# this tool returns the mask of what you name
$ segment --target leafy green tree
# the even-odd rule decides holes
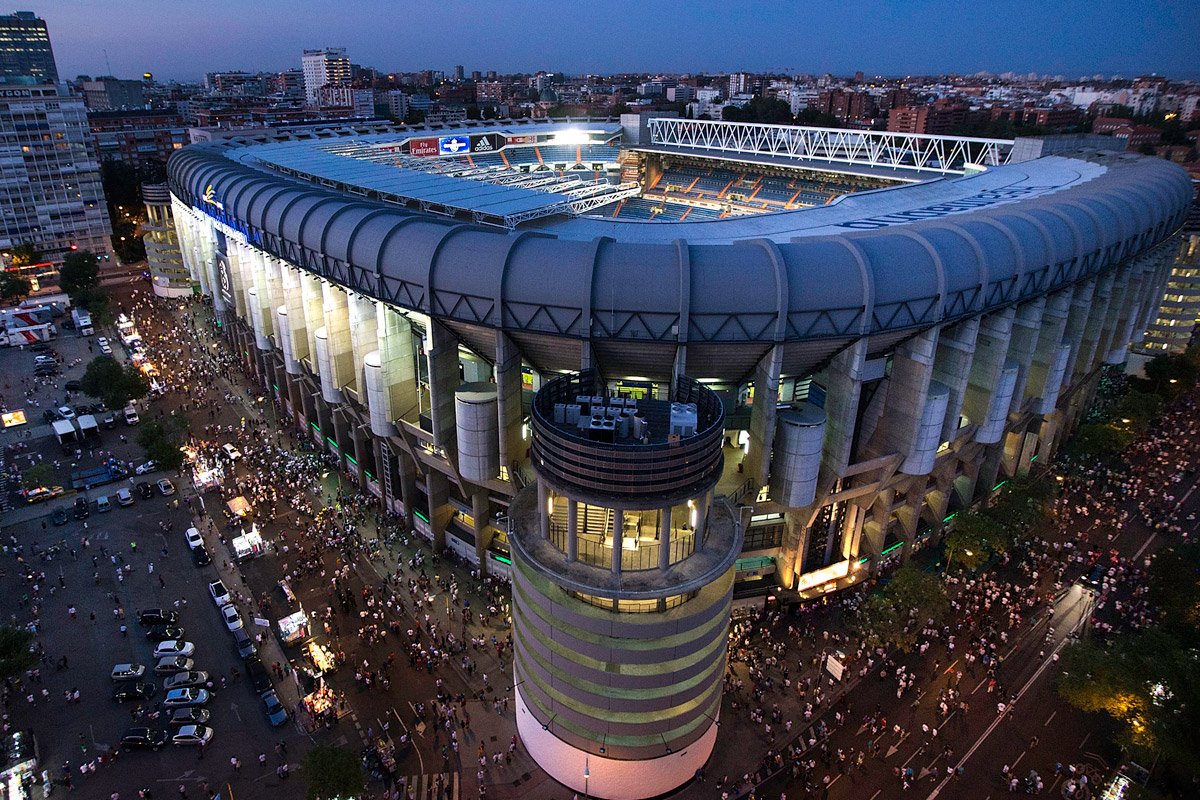
[[[34,639],[33,635],[29,631],[2,623],[0,627],[0,680],[4,680],[21,675],[24,671],[33,667],[38,663],[38,655],[30,649]]]
[[[958,514],[952,522],[949,530],[944,537],[946,552],[946,570],[954,563],[972,571],[985,563],[994,553],[1001,552],[1006,548],[1010,535],[1003,525],[991,515],[981,510],[970,510]]]
[[[70,296],[73,302],[77,302],[75,298],[84,292],[98,289],[99,283],[99,264],[94,254],[87,250],[76,250],[67,254],[60,269],[60,288]]]
[[[1107,458],[1123,452],[1135,439],[1135,434],[1131,431],[1105,423],[1090,423],[1080,426],[1075,439],[1074,448],[1079,454],[1086,457]]]
[[[1161,755],[1177,770],[1200,780],[1200,764],[1194,757],[1200,750],[1200,544],[1192,543],[1158,554],[1149,570],[1146,597],[1158,614],[1154,624],[1132,635],[1115,636],[1103,644],[1089,639],[1071,644],[1064,652],[1057,688],[1061,696],[1079,709],[1106,713],[1118,723],[1117,742],[1146,756]]]
[[[881,592],[870,596],[860,608],[854,625],[867,642],[873,645],[895,646],[904,652],[910,652],[917,643],[919,631],[929,618],[936,623],[945,618],[949,610],[949,603],[943,582],[936,576],[927,574],[910,565],[899,568]]]
[[[183,444],[187,428],[186,419],[179,417],[169,417],[159,421],[151,421],[143,424],[137,436],[137,442],[144,448],[147,459],[154,461],[159,468],[170,470],[177,470],[183,465],[184,455],[180,449]]]
[[[7,300],[17,300],[26,296],[32,291],[32,284],[28,279],[22,278],[16,275],[5,274],[0,280],[0,299]]]
[[[23,486],[28,489],[32,489],[48,485],[54,473],[53,467],[49,464],[43,463],[37,463],[24,470],[21,477]]]
[[[123,366],[112,358],[103,356],[93,359],[88,365],[80,381],[82,391],[89,396],[101,399],[108,408],[115,410],[123,408],[131,401],[147,397],[150,388],[148,378],[134,364],[127,364]]]
[[[44,253],[32,243],[23,243],[15,246],[11,252],[11,261],[13,266],[29,266],[35,264],[43,263],[44,259]]]
[[[306,755],[303,764],[304,777],[307,784],[307,800],[336,800],[358,796],[365,789],[365,781],[359,758],[354,752],[344,748],[326,745],[317,745],[310,749]]]

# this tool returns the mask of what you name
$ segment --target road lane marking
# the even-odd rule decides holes
[[[1057,712],[1058,711],[1054,711],[1046,721],[1043,726],[1043,727],[1047,727],[1055,716]]]

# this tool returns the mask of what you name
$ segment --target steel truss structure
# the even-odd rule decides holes
[[[1014,142],[1004,140],[857,130],[668,118],[649,119],[651,142],[655,144],[741,154],[792,158],[947,174],[964,174],[969,167],[993,167],[1007,164]]]

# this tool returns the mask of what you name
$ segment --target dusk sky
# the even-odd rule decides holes
[[[387,71],[445,70],[462,63],[466,70],[596,72],[643,71],[690,72],[738,70],[883,75],[989,71],[1131,76],[1153,72],[1177,78],[1200,78],[1200,3],[1195,0],[994,0],[976,3],[965,0],[810,0],[806,2],[713,0],[607,0],[603,2],[546,2],[542,0],[316,0],[32,0],[18,5],[46,18],[61,76],[106,74],[105,48],[113,75],[131,78],[149,70],[159,79],[195,80],[211,70],[275,71],[299,65],[303,48],[346,46],[353,62]]]

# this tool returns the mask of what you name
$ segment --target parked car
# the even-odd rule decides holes
[[[157,691],[157,687],[153,683],[143,682],[131,682],[122,683],[118,685],[114,691],[112,697],[115,702],[124,702],[132,700],[140,701],[149,699],[153,697]]]
[[[232,632],[237,650],[239,655],[242,659],[249,659],[255,657],[256,653],[256,648],[253,640],[244,627]]]
[[[83,497],[76,497],[73,504],[73,514],[75,519],[79,520],[84,519],[90,516],[90,511],[88,501]]]
[[[204,708],[191,707],[177,709],[171,713],[169,724],[174,725],[200,725],[207,722],[210,717],[210,711]]]
[[[98,513],[105,513],[112,510],[112,503],[107,495],[102,495],[97,498],[97,509]]]
[[[236,608],[232,605],[225,605],[219,609],[228,630],[233,631],[243,628],[244,624],[237,612]]]
[[[221,446],[221,450],[226,457],[232,462],[236,462],[242,458],[242,453],[233,445],[228,443]]]
[[[79,380],[68,380],[64,386],[67,391],[81,391],[81,384]]]
[[[170,656],[182,656],[189,657],[193,655],[195,651],[195,645],[191,642],[180,640],[165,640],[157,644],[153,654],[154,658],[160,658]]]
[[[211,563],[211,557],[208,552],[203,546],[199,546],[190,550],[195,565],[199,567],[205,566]]]
[[[198,745],[207,744],[211,739],[213,735],[212,729],[206,726],[200,725],[187,725],[180,728],[172,737],[172,743],[177,746],[188,745]]]
[[[247,674],[256,692],[262,693],[272,688],[270,676],[265,667],[262,663],[261,659],[255,658],[246,661]]]
[[[273,726],[277,727],[284,724],[288,718],[287,712],[280,702],[274,690],[270,690],[263,693],[261,697],[264,704],[264,709],[269,723]]]
[[[202,687],[209,679],[209,674],[204,671],[191,671],[173,674],[164,681],[164,689],[169,691],[175,689],[193,687]]]
[[[135,502],[131,491],[127,488],[123,488],[118,490],[115,495],[118,505],[123,506],[130,506]]]
[[[65,405],[57,409],[61,419],[68,420],[76,419],[76,412],[70,407]]]
[[[203,540],[200,531],[194,527],[189,527],[185,532],[185,540],[189,549],[193,549],[203,546]]]
[[[150,641],[159,642],[169,640],[178,640],[183,638],[185,634],[184,628],[171,625],[157,625],[148,630],[145,638]]]
[[[153,488],[149,482],[144,481],[137,484],[136,488],[139,495],[144,499],[150,499],[153,495]]]
[[[132,663],[122,663],[116,665],[112,668],[110,678],[115,681],[120,681],[139,680],[145,675],[146,669],[144,665]]]
[[[193,659],[181,656],[168,656],[160,659],[153,670],[156,675],[166,675],[191,671],[195,665]]]
[[[209,583],[209,590],[212,597],[218,608],[231,603],[231,598],[227,588],[220,579]]]
[[[144,475],[156,471],[156,466],[154,460],[149,460],[135,468],[135,475]]]
[[[52,423],[60,419],[58,412],[53,409],[48,409],[43,412],[43,420],[48,424]]]
[[[42,486],[26,490],[22,490],[18,493],[25,498],[27,502],[31,504],[45,501],[64,494],[65,489],[61,486],[54,486],[50,487]]]
[[[143,727],[129,728],[121,740],[121,749],[126,752],[141,749],[148,749],[152,751],[157,751],[166,743],[167,737],[166,732]]]
[[[172,482],[168,479],[164,478],[157,481],[156,485],[161,495],[168,496],[175,494],[176,490]]]
[[[52,513],[51,518],[54,525],[59,526],[66,524],[69,520],[69,516],[70,516],[65,508],[60,507],[55,509]]]
[[[162,702],[162,707],[170,709],[206,705],[210,698],[210,693],[206,689],[191,687],[187,688],[174,689],[167,692]]]
[[[137,612],[137,617],[140,624],[144,626],[167,625],[174,625],[178,620],[178,612],[173,610],[167,609],[153,608],[155,609],[148,609]]]

